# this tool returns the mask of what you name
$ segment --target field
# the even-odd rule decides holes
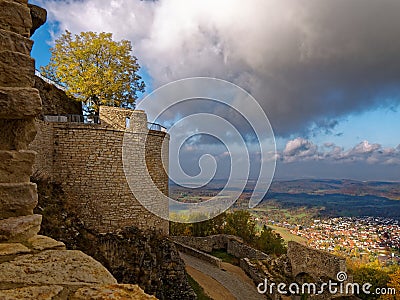
[[[284,207],[280,206],[278,203],[270,201],[272,202],[262,204],[252,209],[250,212],[261,219],[265,219],[277,221],[282,222],[287,222],[291,224],[307,224],[313,220],[319,214],[322,208],[291,207],[290,206]]]
[[[302,244],[306,244],[306,239],[303,238],[299,236],[295,235],[291,233],[285,228],[280,227],[272,225],[268,225],[268,227],[272,228],[275,232],[280,234],[281,236],[285,241],[287,243],[290,241],[294,241]]]

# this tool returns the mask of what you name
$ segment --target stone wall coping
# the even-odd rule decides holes
[[[222,260],[218,258],[206,253],[199,250],[183,244],[173,240],[179,251],[190,255],[195,257],[212,264],[216,266],[221,269],[222,267]]]
[[[220,234],[203,237],[181,236],[173,236],[170,238],[176,242],[185,244],[190,246],[194,248],[208,253],[214,250],[221,249],[225,249],[227,253],[232,255],[240,259],[241,258],[248,257],[252,259],[267,259],[269,256],[263,252],[252,247],[248,245],[239,237],[232,235]]]
[[[127,112],[138,113],[142,113],[146,112],[144,110],[134,109],[119,107],[112,106],[106,105],[101,105],[100,107],[100,111],[103,110],[109,110],[120,111]]]
[[[114,127],[110,125],[98,124],[77,123],[65,122],[50,122],[40,121],[42,122],[48,126],[52,126],[55,128],[60,129],[71,130],[69,129],[80,130],[95,130],[115,132],[121,133],[134,134],[150,135],[155,136],[159,136],[164,137],[169,139],[170,135],[166,132],[155,130],[148,130],[148,132],[134,132],[117,129]]]
[[[214,234],[216,235],[200,236],[171,236],[172,239],[182,239],[186,238],[197,239],[212,239],[218,237],[220,237],[228,239],[233,239],[239,242],[242,242],[243,244],[243,239],[237,236],[228,234]]]

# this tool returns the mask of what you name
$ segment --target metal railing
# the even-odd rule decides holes
[[[95,124],[100,124],[100,120],[99,116],[89,115],[88,115],[66,114],[68,115],[45,115],[44,117],[44,121],[49,122],[64,122],[74,123]]]
[[[85,115],[71,114],[68,114],[64,115],[45,115],[44,117],[44,121],[49,122],[66,122],[73,123],[94,124],[100,124],[101,120],[99,116],[95,115]],[[167,128],[159,124],[155,123],[148,122],[147,125],[149,130],[159,131],[163,132],[167,132]]]
[[[65,116],[67,116],[68,122],[75,123],[94,124],[100,124],[101,122],[100,117],[97,115],[81,115],[69,114]]]
[[[159,124],[155,123],[148,122],[147,125],[148,123],[148,129],[151,130],[159,131],[163,132],[167,132],[167,128]]]

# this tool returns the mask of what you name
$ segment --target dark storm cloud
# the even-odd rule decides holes
[[[106,1],[85,0],[64,2],[42,1],[49,11],[50,19],[59,21],[62,27],[77,32],[85,30],[108,31],[115,33],[117,38],[126,38],[133,41],[135,53],[154,81],[155,86],[189,76],[213,76],[232,81],[252,93],[269,116],[276,134],[284,136],[294,133],[307,134],[313,129],[331,130],[341,118],[350,113],[361,112],[382,105],[390,106],[399,103],[400,95],[400,0],[302,0],[198,1],[162,0],[154,2],[123,0]]]

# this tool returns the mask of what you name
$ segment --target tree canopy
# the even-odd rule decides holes
[[[43,74],[66,88],[68,94],[72,95],[78,100],[83,102],[94,112],[98,112],[100,105],[106,105],[126,107],[134,106],[138,92],[144,92],[145,85],[141,78],[137,73],[140,68],[136,57],[132,55],[132,46],[129,40],[113,41],[111,33],[82,32],[79,34],[72,35],[68,30],[55,41],[55,45],[51,50],[51,58],[49,64],[41,70]]]
[[[243,241],[256,248],[268,254],[279,255],[286,253],[286,246],[284,241],[280,235],[272,230],[270,227],[264,226],[259,232],[257,229],[257,225],[250,212],[243,210],[235,210],[237,211],[225,212],[211,219],[202,222],[186,224],[187,223],[182,223],[170,222],[170,234],[173,235],[200,236],[207,236],[217,234],[229,234],[237,236],[243,239]],[[201,214],[199,217],[203,217]],[[192,216],[193,219],[196,216]]]

